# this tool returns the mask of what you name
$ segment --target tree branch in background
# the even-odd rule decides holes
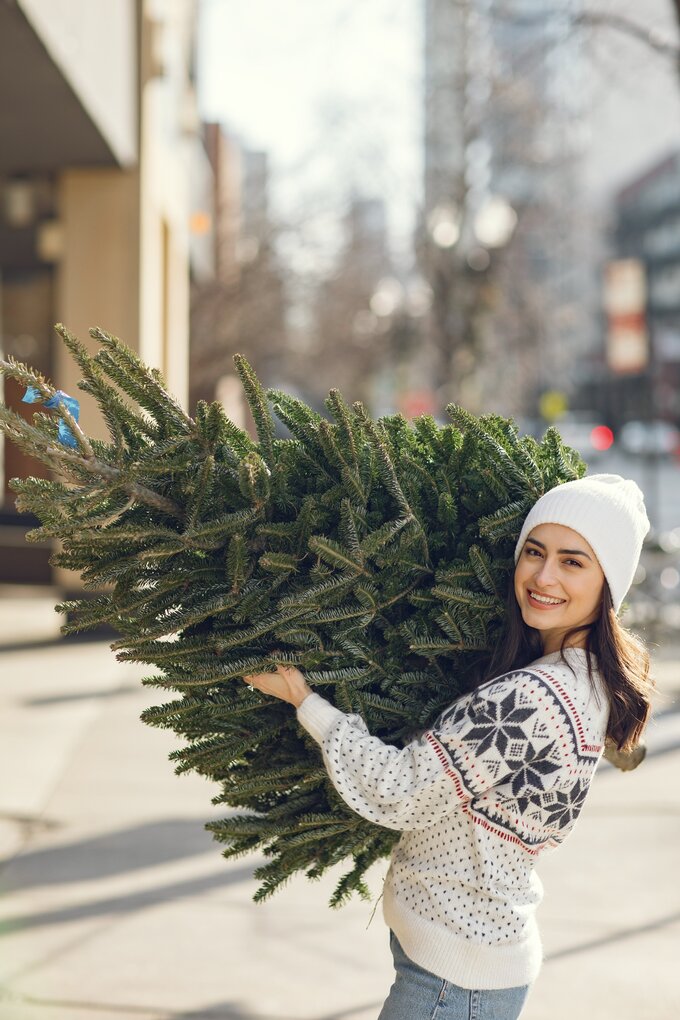
[[[574,27],[610,28],[638,40],[659,53],[680,59],[680,42],[671,39],[655,28],[650,28],[632,19],[626,15],[607,11],[590,10],[571,15],[566,12],[551,10],[542,10],[538,13],[526,13],[516,10],[510,5],[501,3],[492,7],[492,14],[494,18],[520,25],[530,26],[545,22],[549,15],[559,13]],[[671,0],[678,24],[680,29],[680,0]],[[466,6],[466,0],[460,6]]]
[[[574,16],[572,22],[575,27],[581,26],[598,28],[603,27],[613,29],[638,40],[657,52],[680,60],[680,43],[667,37],[654,28],[649,28],[634,21],[624,15],[605,11],[585,11]],[[680,25],[680,0],[673,0],[673,5]]]

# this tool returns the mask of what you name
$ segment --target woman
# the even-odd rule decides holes
[[[244,677],[245,682],[296,706],[299,721],[319,743],[330,778],[346,803],[362,817],[403,833],[393,849],[384,885],[383,916],[388,926],[396,976],[378,1020],[438,1020],[479,1017],[516,1020],[540,969],[543,953],[534,913],[544,891],[534,868],[539,852],[564,842],[579,814],[607,739],[624,752],[636,747],[650,712],[649,658],[645,650],[619,623],[617,614],[634,575],[649,524],[638,485],[617,475],[599,474],[558,485],[542,496],[527,515],[516,545],[514,581],[508,594],[504,634],[468,692],[446,709],[432,728],[400,750],[370,735],[360,715],[343,713],[309,688],[301,672],[293,667]]]

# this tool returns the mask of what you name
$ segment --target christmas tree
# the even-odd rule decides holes
[[[192,418],[170,394],[159,371],[148,367],[121,341],[98,328],[89,333],[101,346],[94,356],[61,324],[57,330],[83,374],[78,386],[97,400],[110,432],[110,442],[88,438],[78,421],[78,402],[13,357],[0,363],[0,370],[26,387],[25,401],[42,402],[61,417],[37,411],[31,424],[6,407],[0,407],[0,426],[10,439],[51,468],[59,479],[11,479],[19,510],[33,512],[41,522],[26,538],[59,540],[50,562],[80,571],[85,588],[96,595],[59,603],[66,634],[108,623],[122,636],[111,644],[119,659],[148,664],[157,670],[141,682],[180,696],[141,713],[145,724],[173,729],[187,744],[171,754],[177,773],[195,770],[221,786],[212,802],[237,810],[207,825],[230,859],[260,849],[270,860],[253,873],[262,882],[254,898],[262,901],[298,870],[315,879],[340,861],[349,865],[332,895],[335,907],[354,893],[370,898],[363,876],[373,862],[387,855],[400,833],[365,821],[346,806],[329,781],[318,746],[299,724],[290,705],[247,688],[239,678],[283,664],[299,666],[311,686],[343,711],[360,713],[372,734],[399,747],[431,723],[465,688],[471,669],[499,636],[517,536],[527,511],[544,490],[585,473],[584,463],[550,427],[541,442],[520,434],[513,421],[491,413],[476,418],[455,404],[446,409],[451,422],[441,425],[425,414],[411,423],[398,414],[373,420],[360,402],[349,406],[336,389],[327,396],[328,419],[279,389],[265,391],[245,358],[233,357],[255,422],[257,442],[228,418],[221,404],[199,401]],[[277,438],[273,414],[288,428],[288,438]]]

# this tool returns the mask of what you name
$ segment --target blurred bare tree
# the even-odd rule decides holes
[[[275,374],[287,350],[286,310],[287,306],[285,272],[278,249],[279,228],[270,211],[268,162],[264,153],[249,150],[217,124],[205,125],[205,143],[213,173],[214,275],[192,282],[191,305],[191,353],[190,398],[192,408],[198,399],[216,400],[219,380],[234,376],[233,354],[240,351],[264,376]]]

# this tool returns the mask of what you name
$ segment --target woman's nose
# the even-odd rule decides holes
[[[554,584],[556,580],[554,568],[552,564],[549,560],[545,559],[541,563],[536,573],[537,583],[539,580],[541,584],[545,585]]]

